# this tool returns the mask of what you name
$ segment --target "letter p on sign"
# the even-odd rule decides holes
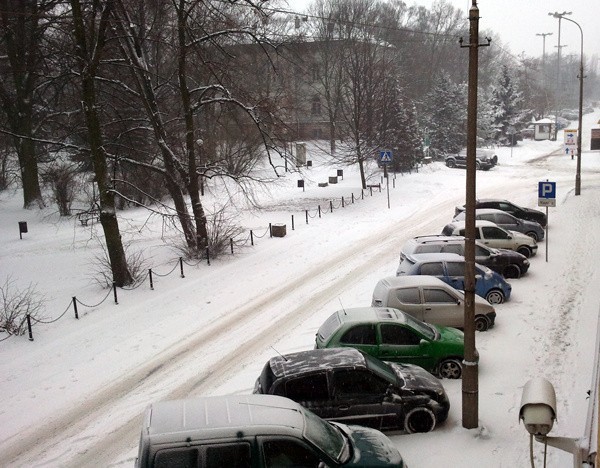
[[[554,182],[544,181],[546,182],[539,182],[538,191],[538,206],[555,206],[556,192],[556,183]]]

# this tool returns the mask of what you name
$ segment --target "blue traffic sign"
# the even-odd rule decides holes
[[[546,182],[539,182],[538,189],[538,206],[548,206],[552,207],[556,206],[556,182],[544,181]]]
[[[380,162],[385,163],[393,162],[392,161],[393,157],[392,155],[392,151],[387,150],[385,151],[380,151],[379,158],[380,158]]]

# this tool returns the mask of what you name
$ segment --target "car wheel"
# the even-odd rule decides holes
[[[512,264],[506,266],[503,271],[503,276],[506,278],[512,279],[516,279],[520,278],[521,274],[521,271],[518,265]]]
[[[447,160],[446,163],[447,167],[452,168],[456,167],[455,166],[455,161],[450,159],[451,160]]]
[[[536,232],[530,231],[532,232],[528,232],[525,234],[533,239],[537,242],[539,240]]]
[[[429,408],[423,407],[418,407],[410,410],[407,414],[404,423],[404,427],[407,433],[424,433],[432,431],[435,427],[436,423],[436,418],[433,412]]]
[[[524,246],[519,246],[516,251],[521,254],[528,258],[531,256],[531,249],[527,246],[522,245]]]
[[[462,372],[462,367],[460,362],[456,359],[447,359],[442,361],[439,365],[438,375],[442,378],[455,379],[461,378]]]
[[[480,315],[475,317],[475,330],[476,330],[481,332],[486,331],[489,329],[489,323],[488,319],[484,316]]]
[[[504,293],[501,290],[497,289],[493,289],[487,292],[485,299],[489,302],[489,303],[494,305],[503,303],[505,299]]]
[[[480,170],[481,168],[481,163],[478,161],[476,161],[476,170]]]

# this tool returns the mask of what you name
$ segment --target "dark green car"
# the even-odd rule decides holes
[[[382,360],[417,365],[440,377],[458,379],[462,374],[462,362],[464,355],[464,346],[463,333],[458,329],[430,324],[420,321],[397,309],[378,307],[366,307],[340,310],[331,315],[318,330],[316,337],[316,348],[353,347]]]

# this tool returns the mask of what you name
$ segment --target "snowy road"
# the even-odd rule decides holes
[[[394,273],[401,244],[412,236],[439,232],[452,216],[455,205],[463,202],[464,172],[439,167],[435,174],[419,173],[416,182],[392,192],[392,210],[384,206],[384,195],[297,229],[282,239],[273,239],[230,260],[188,273],[185,280],[166,280],[160,295],[132,291],[125,322],[115,320],[122,311],[89,315],[85,333],[71,325],[54,336],[62,346],[39,345],[39,350],[20,356],[1,367],[12,376],[1,386],[0,451],[7,466],[131,466],[135,455],[143,409],[150,401],[192,395],[249,392],[265,360],[276,351],[289,352],[312,347],[314,334],[321,321],[342,304],[346,307],[369,304],[371,290],[378,278]],[[480,357],[480,430],[466,431],[460,427],[460,382],[443,381],[453,404],[448,422],[430,434],[392,436],[411,467],[437,466],[450,460],[464,466],[478,466],[467,461],[507,451],[507,462],[483,462],[481,466],[524,466],[528,455],[525,435],[515,440],[515,432],[525,434],[517,419],[520,389],[530,375],[547,374],[538,369],[549,369],[561,403],[578,418],[585,407],[578,394],[589,386],[589,342],[594,340],[599,301],[590,299],[594,281],[598,282],[597,234],[600,223],[600,165],[586,168],[581,197],[572,197],[573,173],[557,155],[523,164],[509,161],[490,172],[478,173],[478,195],[504,197],[526,206],[535,206],[537,182],[551,177],[559,186],[558,208],[551,210],[549,239],[550,263],[545,265],[543,242],[527,276],[513,282],[513,300],[498,307],[497,327],[477,336]],[[38,375],[28,373],[26,362],[37,359],[66,362]],[[422,465],[419,456],[431,443],[457,447],[449,453],[434,454]],[[56,386],[51,372],[73,375],[73,385]],[[40,401],[35,411],[23,411],[27,399]],[[569,430],[581,431],[581,421],[574,417]],[[507,433],[493,428],[499,421],[510,428]],[[63,355],[66,348],[77,349],[77,357]],[[470,456],[460,447],[471,446]]]

